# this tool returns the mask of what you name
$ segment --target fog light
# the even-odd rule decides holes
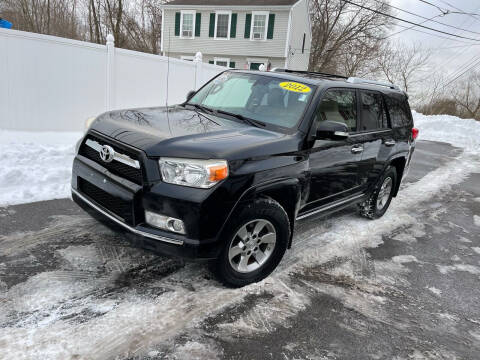
[[[182,234],[185,234],[185,230],[184,226],[183,221],[178,219],[154,213],[149,211],[145,211],[145,219],[146,223],[152,226],[160,229],[174,232]]]

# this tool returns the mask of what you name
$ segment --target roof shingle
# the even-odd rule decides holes
[[[300,0],[172,0],[165,4],[166,6],[171,5],[180,5],[203,6],[291,6]]]

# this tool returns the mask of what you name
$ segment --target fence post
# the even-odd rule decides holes
[[[114,41],[114,37],[112,34],[108,34],[106,39],[107,55],[107,67],[106,72],[107,70],[106,79],[106,111],[112,110],[115,106],[115,100],[114,96],[115,92],[114,73],[114,65],[115,67],[114,60],[115,52]]]
[[[197,90],[200,86],[202,84],[203,76],[203,56],[201,52],[197,52],[195,55],[194,59],[195,69],[195,76],[194,89]]]

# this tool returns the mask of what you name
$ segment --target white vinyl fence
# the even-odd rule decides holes
[[[108,110],[136,107],[165,105],[167,100],[167,72],[168,74],[168,105],[183,102],[188,91],[198,88],[225,68],[197,61],[192,62],[155,55],[115,48],[112,36],[108,36],[107,45],[101,45],[20,31],[0,29],[0,129],[35,131],[82,131],[86,119]]]

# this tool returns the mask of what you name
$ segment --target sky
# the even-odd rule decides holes
[[[460,71],[467,68],[469,64],[474,64],[476,59],[480,59],[480,16],[472,16],[460,14],[449,14],[437,17],[434,20],[470,31],[463,31],[430,21],[423,23],[423,25],[454,34],[479,40],[476,42],[471,40],[456,38],[443,34],[433,32],[429,30],[416,27],[414,29],[441,36],[441,38],[416,31],[408,30],[395,35],[393,34],[406,28],[395,26],[390,32],[392,40],[406,42],[419,42],[423,47],[432,49],[433,53],[431,66],[443,72],[448,76],[453,76]],[[440,10],[419,0],[390,0],[390,4],[404,10],[429,18],[442,14]],[[430,3],[436,5],[445,10],[457,11],[451,5],[466,12],[480,14],[480,0],[424,0]],[[392,9],[397,17],[418,23],[426,20],[395,9]],[[398,22],[399,25],[410,27],[408,23]],[[476,68],[480,71],[480,63]]]

